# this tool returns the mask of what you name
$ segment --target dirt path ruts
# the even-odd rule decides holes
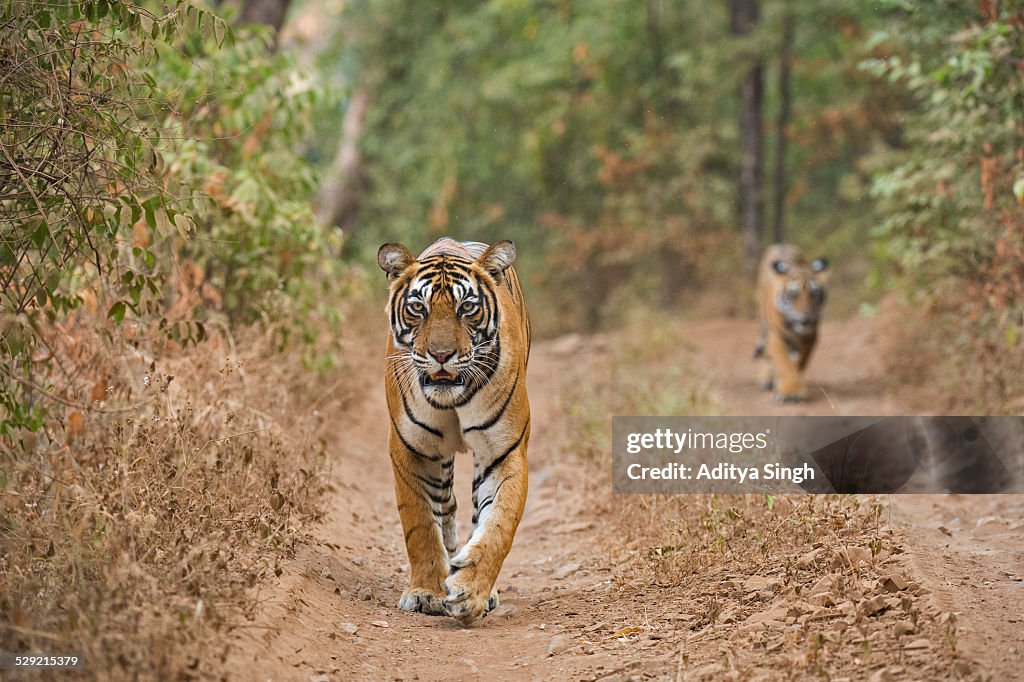
[[[642,597],[617,588],[612,579],[624,557],[609,548],[607,511],[612,507],[606,472],[586,467],[565,452],[564,423],[557,344],[537,344],[531,357],[529,385],[534,425],[530,453],[530,494],[524,519],[498,582],[502,607],[472,628],[464,629],[449,619],[402,613],[395,606],[406,577],[406,561],[385,449],[387,421],[382,389],[368,385],[361,403],[337,416],[335,491],[325,518],[314,532],[316,542],[302,547],[275,584],[264,587],[262,612],[252,626],[241,628],[226,671],[238,679],[308,680],[315,679],[466,679],[598,679],[640,671],[657,679],[677,677],[677,650],[655,639],[640,646],[583,649],[567,633],[585,632],[597,622],[644,622],[648,606]],[[960,651],[996,679],[1023,679],[1021,615],[1024,611],[1022,502],[1019,497],[975,498],[943,496],[892,499],[892,520],[908,530],[907,564],[940,603],[959,615]],[[817,399],[800,406],[777,406],[753,384],[754,364],[750,357],[756,327],[749,321],[726,319],[692,324],[686,341],[697,356],[706,382],[723,410],[735,414],[900,414],[908,407],[886,392],[882,367],[872,350],[879,342],[870,326],[853,321],[826,324],[820,353],[812,362],[809,378]],[[468,500],[471,458],[460,456],[455,470],[458,499]],[[469,505],[463,504],[459,521],[462,540],[468,524]],[[549,655],[570,646],[583,655]]]

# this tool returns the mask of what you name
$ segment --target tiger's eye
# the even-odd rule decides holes
[[[460,313],[464,315],[470,315],[477,311],[478,307],[476,303],[472,301],[466,301],[461,304],[460,309]]]
[[[423,303],[419,301],[412,301],[407,304],[407,309],[411,312],[415,314],[421,315],[425,313],[426,309]]]

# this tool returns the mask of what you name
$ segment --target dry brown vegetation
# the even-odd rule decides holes
[[[50,433],[63,431],[63,441],[38,443],[26,436],[22,450],[4,453],[0,471],[8,472],[0,513],[0,651],[78,652],[86,657],[82,676],[101,679],[147,676],[157,679],[209,677],[226,654],[227,635],[232,629],[247,626],[260,601],[259,587],[304,538],[308,522],[318,517],[328,470],[320,409],[345,397],[344,385],[305,369],[297,358],[280,355],[275,328],[249,329],[237,339],[220,334],[189,348],[162,348],[158,361],[125,342],[112,342],[91,331],[103,323],[73,329],[64,357],[75,361],[78,388],[93,401],[66,400],[67,414],[55,417]]]
[[[887,524],[882,502],[869,497],[824,496],[763,498],[748,496],[632,496],[624,501],[617,517],[622,536],[630,538],[637,557],[617,579],[623,591],[643,593],[652,604],[673,604],[671,622],[682,645],[678,665],[693,679],[795,679],[809,677],[864,679],[931,679],[962,676],[972,671],[969,663],[956,657],[956,616],[936,609],[927,599],[928,590],[910,576],[900,560],[902,548],[899,534]]]
[[[565,448],[571,455],[588,459],[605,457],[611,441],[611,415],[657,415],[718,414],[708,387],[699,380],[686,336],[686,322],[680,319],[664,320],[648,309],[634,309],[621,329],[604,334],[584,336],[577,334],[563,336],[551,343],[550,350],[565,361],[563,368],[562,399],[568,414]]]
[[[1024,410],[1024,387],[1020,384],[1024,373],[1024,357],[1016,346],[1016,331],[1001,339],[976,333],[980,321],[963,315],[961,311],[929,305],[916,307],[901,301],[895,296],[888,296],[880,307],[880,314],[891,323],[891,342],[885,359],[888,370],[897,382],[928,397],[928,411],[938,414],[960,414],[1015,415]]]
[[[984,672],[977,648],[965,652],[956,610],[928,593],[934,586],[904,558],[914,549],[882,498],[832,496],[618,496],[610,494],[608,447],[611,414],[712,414],[725,411],[737,397],[713,383],[705,343],[695,323],[636,315],[620,330],[597,336],[570,336],[538,344],[531,364],[537,433],[531,454],[531,503],[501,583],[502,609],[471,630],[453,630],[450,623],[394,609],[406,570],[384,447],[388,419],[372,370],[359,370],[366,358],[379,357],[379,301],[346,318],[346,369],[317,374],[296,353],[283,352],[274,328],[251,329],[237,339],[218,334],[197,347],[161,349],[163,360],[77,333],[79,375],[103,377],[82,389],[98,403],[66,407],[64,442],[48,444],[51,457],[3,454],[13,468],[2,510],[3,650],[81,651],[90,663],[81,675],[94,678],[299,678],[353,674],[357,679],[410,674],[472,679],[479,673],[572,679],[853,679],[975,679]],[[735,332],[733,346],[713,345],[733,363],[748,357],[746,333]],[[470,653],[483,637],[498,643],[487,653]],[[848,400],[835,379],[825,379],[838,400]]]
[[[627,557],[613,580],[622,597],[647,604],[643,619],[622,635],[628,640],[678,643],[679,655],[635,670],[698,679],[794,679],[813,677],[863,679],[925,679],[968,676],[972,666],[956,654],[956,616],[929,603],[927,589],[911,577],[901,561],[902,537],[890,522],[884,500],[868,496],[633,495],[613,498],[607,511],[615,529],[605,550],[611,555]],[[610,414],[722,414],[711,387],[698,383],[703,372],[686,340],[692,325],[684,321],[665,322],[639,316],[623,330],[591,341],[570,338],[554,343],[569,345],[580,364],[563,389],[562,403],[570,410],[570,440],[601,469],[609,467]],[[610,622],[580,634],[583,650],[614,647],[619,624]]]

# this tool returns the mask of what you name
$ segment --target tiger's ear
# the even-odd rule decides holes
[[[780,260],[776,260],[772,262],[771,266],[774,271],[779,274],[786,274],[790,268],[789,264],[784,261]]]
[[[829,265],[827,258],[821,257],[814,260],[811,264],[811,268],[813,272],[818,273],[824,272],[828,269]]]
[[[497,283],[501,283],[504,271],[514,263],[517,255],[516,248],[513,242],[509,240],[502,240],[488,247],[476,262],[492,276]]]
[[[378,249],[378,263],[381,269],[386,273],[389,280],[396,278],[416,260],[408,249],[402,245],[397,243],[385,243]]]

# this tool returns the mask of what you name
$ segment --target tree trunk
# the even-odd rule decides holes
[[[238,20],[238,24],[264,24],[274,28],[276,42],[276,37],[283,25],[291,0],[244,0]]]
[[[321,186],[318,219],[321,224],[337,226],[344,231],[350,231],[355,223],[364,183],[359,145],[370,97],[366,89],[360,89],[354,93],[344,117],[342,138],[334,160]]]
[[[764,209],[763,186],[763,66],[759,57],[752,61],[743,79],[740,89],[740,134],[742,149],[738,200],[744,247],[745,267],[748,274],[754,272],[763,243],[763,217]],[[730,28],[733,34],[739,36],[748,35],[758,23],[759,16],[757,0],[729,0]]]
[[[779,72],[779,94],[780,100],[776,128],[776,151],[774,181],[774,224],[773,235],[775,243],[783,243],[785,235],[784,225],[785,211],[785,197],[788,183],[786,174],[787,128],[789,122],[791,106],[791,86],[792,44],[794,40],[794,16],[788,9],[783,19],[783,30]]]

